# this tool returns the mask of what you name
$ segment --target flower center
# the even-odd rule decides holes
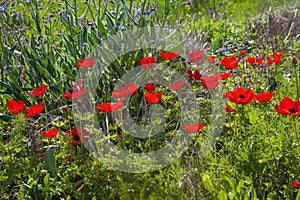
[[[288,111],[291,113],[296,113],[296,109],[294,108],[292,108]]]
[[[73,138],[74,141],[79,141],[80,139],[79,135],[74,135]]]
[[[238,97],[240,98],[244,98],[246,97],[242,94]]]

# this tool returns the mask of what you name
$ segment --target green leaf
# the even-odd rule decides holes
[[[70,41],[74,40],[69,36],[68,38],[64,35],[63,34],[64,42],[65,46],[69,53],[70,52],[73,56],[74,52],[74,49]]]
[[[53,151],[51,148],[48,148],[45,154],[46,158],[45,165],[46,170],[48,170],[53,178],[55,176],[56,168],[55,159]]]
[[[108,25],[111,32],[112,33],[114,33],[115,32],[114,27],[114,25],[113,20],[112,20],[110,15],[109,12],[106,12],[105,15],[107,23],[107,25]]]
[[[16,147],[18,148],[14,148],[15,152],[18,153],[23,149],[20,147]]]
[[[296,198],[296,200],[299,200],[300,198],[300,191],[298,191]]]
[[[201,179],[203,184],[205,188],[209,193],[213,193],[214,191],[214,187],[211,179],[209,175],[207,174],[201,174]]]
[[[44,199],[50,199],[52,198],[49,198],[50,188],[50,175],[48,172],[45,176],[43,182],[44,180],[44,186],[45,190],[43,192],[45,196],[44,195]]]
[[[50,175],[48,172],[44,178],[44,186],[47,187],[49,186],[50,182]]]
[[[235,183],[234,179],[229,177],[225,175],[222,177],[222,180],[226,183],[228,183],[229,188],[227,189],[231,189],[233,193],[234,191],[235,193]]]
[[[218,195],[218,199],[221,200],[227,200],[227,195],[225,191],[224,190],[220,190],[222,191],[219,191]]]
[[[240,180],[236,189],[236,191],[239,195],[240,194],[244,186],[244,180]]]
[[[256,200],[257,198],[257,194],[255,188],[254,187],[251,189],[252,199]]]
[[[31,14],[35,21],[36,28],[39,34],[41,34],[40,19],[39,21],[40,17],[39,19],[39,13],[38,9],[34,11],[33,9],[31,12]]]
[[[100,31],[105,38],[107,34],[107,33],[105,28],[100,18],[98,18],[98,23],[97,24],[99,28]]]

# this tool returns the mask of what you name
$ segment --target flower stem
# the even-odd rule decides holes
[[[245,110],[244,105],[242,105],[241,108],[241,112],[242,118],[240,119],[242,124],[241,125],[241,130],[243,127],[243,133],[246,134],[245,124],[246,124],[245,112],[244,108]]]
[[[106,129],[108,130],[106,130],[107,132],[108,142],[110,142],[109,128],[109,125],[107,113],[105,113]]]
[[[295,117],[294,122],[294,129],[296,138],[297,144],[299,144],[299,140],[297,128],[297,120]]]
[[[298,68],[296,64],[294,64],[295,73],[296,81],[296,91],[297,97],[296,98],[298,101],[300,97],[299,92],[299,77],[298,77],[300,74],[298,74],[298,69],[297,71]]]
[[[278,74],[278,70],[276,66],[275,68],[275,79],[276,87],[278,91],[278,93],[277,91],[279,99],[281,99],[280,86],[279,87]]]
[[[235,104],[237,105],[239,124],[239,136],[237,137],[241,137],[243,134],[244,118],[244,113],[243,109],[244,109],[242,104],[242,107],[239,106],[239,104]]]
[[[266,133],[271,147],[271,151],[272,157],[274,160],[275,168],[277,176],[277,180],[279,176],[278,165],[276,158],[275,150],[272,142],[271,136],[269,132],[269,122],[267,110],[268,110],[267,107],[267,105],[265,105],[264,109],[265,115],[266,129]]]
[[[46,123],[46,131],[50,130],[49,129],[48,122],[48,114],[46,104],[44,103],[45,101],[44,95],[42,98],[43,101],[42,101],[44,104],[45,113]]]
[[[265,108],[265,114],[266,128],[266,132],[268,136],[268,138],[271,144],[271,142],[269,130],[269,124],[267,110],[266,105]],[[271,145],[272,147],[272,144]]]

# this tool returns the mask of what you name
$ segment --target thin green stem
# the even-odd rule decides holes
[[[297,96],[296,98],[298,101],[300,97],[299,94],[300,96],[299,91],[299,80],[300,78],[298,77],[300,74],[298,74],[298,70],[299,70],[296,64],[294,64],[295,73],[296,81],[296,92]]]
[[[297,100],[300,100],[300,93],[299,89],[300,83],[300,73],[298,74],[297,75],[297,80],[298,78],[297,84],[297,88],[299,92],[298,93]],[[298,70],[296,70],[297,72],[298,73],[300,69],[300,65],[299,64],[297,65],[296,63],[296,68],[298,68]]]
[[[295,117],[293,121],[294,121],[294,129],[296,138],[297,144],[299,144],[299,140],[297,128],[297,120]]]
[[[109,129],[109,125],[107,113],[105,113],[105,117],[106,127],[107,134],[108,142],[110,141]]]
[[[243,132],[245,135],[246,131],[245,130],[245,126],[246,122],[245,124],[246,119],[245,116],[244,105],[241,106],[241,110],[242,118],[240,119],[241,121],[241,130],[243,130],[242,134]]]
[[[8,152],[10,160],[9,164],[10,170],[10,174],[11,172],[10,176],[12,176],[14,172],[14,168],[12,162],[13,164],[13,160],[11,152],[10,153],[9,143],[6,145],[8,145],[7,148],[8,148]]]
[[[271,137],[269,130],[269,117],[267,111],[268,109],[266,104],[264,108],[265,115],[266,129],[266,133],[270,144],[271,150],[272,158],[274,158],[275,167],[277,176],[276,178],[278,179],[279,177],[279,173],[277,160],[276,160],[274,152],[275,152],[275,149],[274,149]]]
[[[276,64],[275,69],[275,81],[276,89],[278,92],[277,91],[278,97],[280,100],[281,98],[280,87],[280,83],[278,79],[278,78],[280,74],[278,74],[278,68],[277,70],[278,66]]]
[[[266,129],[266,133],[271,144],[271,142],[269,130],[269,126],[268,115],[266,106],[263,108],[265,108],[264,113],[265,111],[265,115]]]
[[[48,115],[47,108],[46,104],[44,104],[45,106],[44,107],[45,111],[46,125],[46,131],[50,130],[49,129],[48,122]],[[42,100],[44,103],[45,101],[44,96],[43,95]]]
[[[242,109],[239,104],[236,104],[237,108],[238,115],[239,127],[239,131],[236,132],[240,134],[236,136],[241,137],[243,133],[242,129],[243,127],[243,113]]]

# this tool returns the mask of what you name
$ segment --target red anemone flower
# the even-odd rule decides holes
[[[296,180],[295,180],[292,185],[293,188],[298,189],[300,188],[300,182],[299,182]]]
[[[200,72],[198,71],[200,70],[195,70],[194,72],[190,71],[192,70],[188,68],[188,70],[187,68],[188,77],[191,81],[196,80],[200,80],[202,76]]]
[[[207,61],[210,63],[214,63],[215,61],[215,57],[213,56],[209,56],[208,58],[207,56]]]
[[[138,91],[137,87],[133,82],[129,82],[126,87],[122,88],[119,89],[112,92],[112,95],[113,97],[121,99],[122,98],[125,96],[130,96],[136,94]]]
[[[203,64],[204,62],[204,52],[202,50],[194,51],[194,50],[189,54],[187,55],[189,62],[192,63],[197,64],[198,66]]]
[[[79,134],[74,134],[76,135],[73,135],[71,143],[72,146],[80,145],[81,143],[80,137]]]
[[[120,88],[120,89],[113,91],[111,95],[116,98],[122,98],[127,95],[128,92],[126,88]]]
[[[251,90],[247,90],[243,88],[238,88],[237,90],[231,91],[230,91],[225,94],[228,99],[229,97],[229,100],[237,104],[241,104],[244,105],[249,103],[254,99],[255,95],[253,91]]]
[[[258,58],[255,60],[256,64],[262,64],[263,59],[262,58]]]
[[[75,65],[78,66],[85,68],[89,68],[95,65],[96,64],[98,63],[96,62],[95,62],[94,58],[86,58],[82,60],[79,60],[75,61],[79,63]]]
[[[73,162],[74,160],[71,155],[70,155],[66,157],[66,161],[69,162]]]
[[[266,56],[267,60],[267,63],[266,63],[269,67],[272,63],[272,59],[268,56]]]
[[[274,59],[272,59],[268,56],[266,56],[266,57],[268,61],[267,60],[267,64],[269,67],[272,63],[276,65],[280,65],[281,61],[281,57],[283,54],[283,52],[277,53],[278,52],[273,52],[273,55]]]
[[[283,52],[278,53],[274,52],[273,53],[274,58],[272,62],[276,65],[280,65],[281,61],[281,57],[283,54]]]
[[[56,137],[59,130],[57,129],[51,129],[47,131],[43,131],[43,133],[48,139],[53,138],[55,138]]]
[[[133,82],[130,82],[128,83],[126,89],[127,87],[127,95],[130,96],[136,94],[138,92],[138,88],[137,87]]]
[[[69,93],[65,92],[62,96],[62,98],[74,99],[79,98],[87,92],[85,91],[87,91],[85,86],[81,85],[75,85],[77,86],[73,86],[71,89],[71,93]]]
[[[232,72],[227,72],[229,73],[220,74],[222,80],[227,80],[232,74]]]
[[[67,130],[66,133],[71,135],[72,137],[71,144],[72,146],[76,146],[81,144],[81,137],[83,138],[89,135],[88,132],[84,131],[81,127],[77,126],[76,127],[70,130]]]
[[[147,83],[145,87],[143,88],[149,92],[153,92],[155,90],[156,86],[156,84],[154,83]]]
[[[219,83],[220,80],[224,80],[228,79],[231,75],[233,73],[229,72],[228,73],[220,74],[216,74],[211,76],[207,76],[203,78],[201,78],[202,85],[206,88],[208,89],[212,89],[217,87]]]
[[[243,51],[242,51],[236,56],[240,57],[246,54],[248,52],[245,50]]]
[[[214,75],[210,76],[207,76],[202,78],[201,80],[202,84],[205,88],[210,89],[216,88],[219,84],[219,80],[221,79],[220,75]]]
[[[25,109],[27,113],[23,115],[27,118],[35,116],[41,113],[44,109],[45,104],[44,106],[41,101],[40,103],[39,101],[39,104],[37,105],[33,105],[29,108],[27,108]]]
[[[175,58],[179,53],[180,52],[160,52],[159,55],[165,60],[174,60]]]
[[[181,90],[184,85],[184,82],[182,81],[180,82],[176,82],[168,85],[172,88],[172,89],[176,91]]]
[[[262,93],[255,95],[255,99],[261,103],[264,102],[270,101],[273,95],[273,92],[262,92]]]
[[[183,129],[188,132],[191,133],[196,133],[200,131],[205,125],[206,124],[201,124],[197,123],[195,124],[184,124],[184,125]]]
[[[277,113],[285,115],[298,116],[300,116],[300,101],[298,100],[294,101],[288,97],[284,97],[280,104],[275,106],[274,109],[275,109]]]
[[[116,112],[123,108],[125,105],[120,101],[116,102],[118,103],[103,103],[99,105],[96,106],[97,111],[98,110],[101,110],[106,113]]]
[[[37,88],[32,91],[28,92],[28,94],[33,94],[35,96],[39,96],[43,94],[44,94],[44,93],[48,87],[48,86],[43,84],[38,88]]]
[[[77,83],[81,85],[84,81],[84,79],[80,78],[77,80],[79,82]]]
[[[154,104],[158,103],[161,99],[162,95],[162,91],[160,91],[156,94],[153,92],[147,92],[144,96],[148,103],[150,104]]]
[[[236,110],[232,108],[228,105],[225,107],[225,111],[229,113],[235,113],[236,111]]]
[[[7,102],[6,105],[9,110],[12,114],[17,114],[23,111],[25,106],[25,105],[23,101],[20,101],[18,102],[14,100],[11,100]]]
[[[228,70],[230,70],[234,69],[238,66],[238,62],[236,58],[237,57],[231,56],[233,57],[226,57],[221,60],[221,64]]]
[[[155,64],[155,60],[154,58],[150,56],[151,57],[142,58],[139,62],[143,69],[144,68],[146,70],[147,70],[151,69],[154,65]]]
[[[250,64],[251,65],[258,64],[262,64],[262,60],[264,59],[260,58],[248,57],[246,60],[246,62]]]

